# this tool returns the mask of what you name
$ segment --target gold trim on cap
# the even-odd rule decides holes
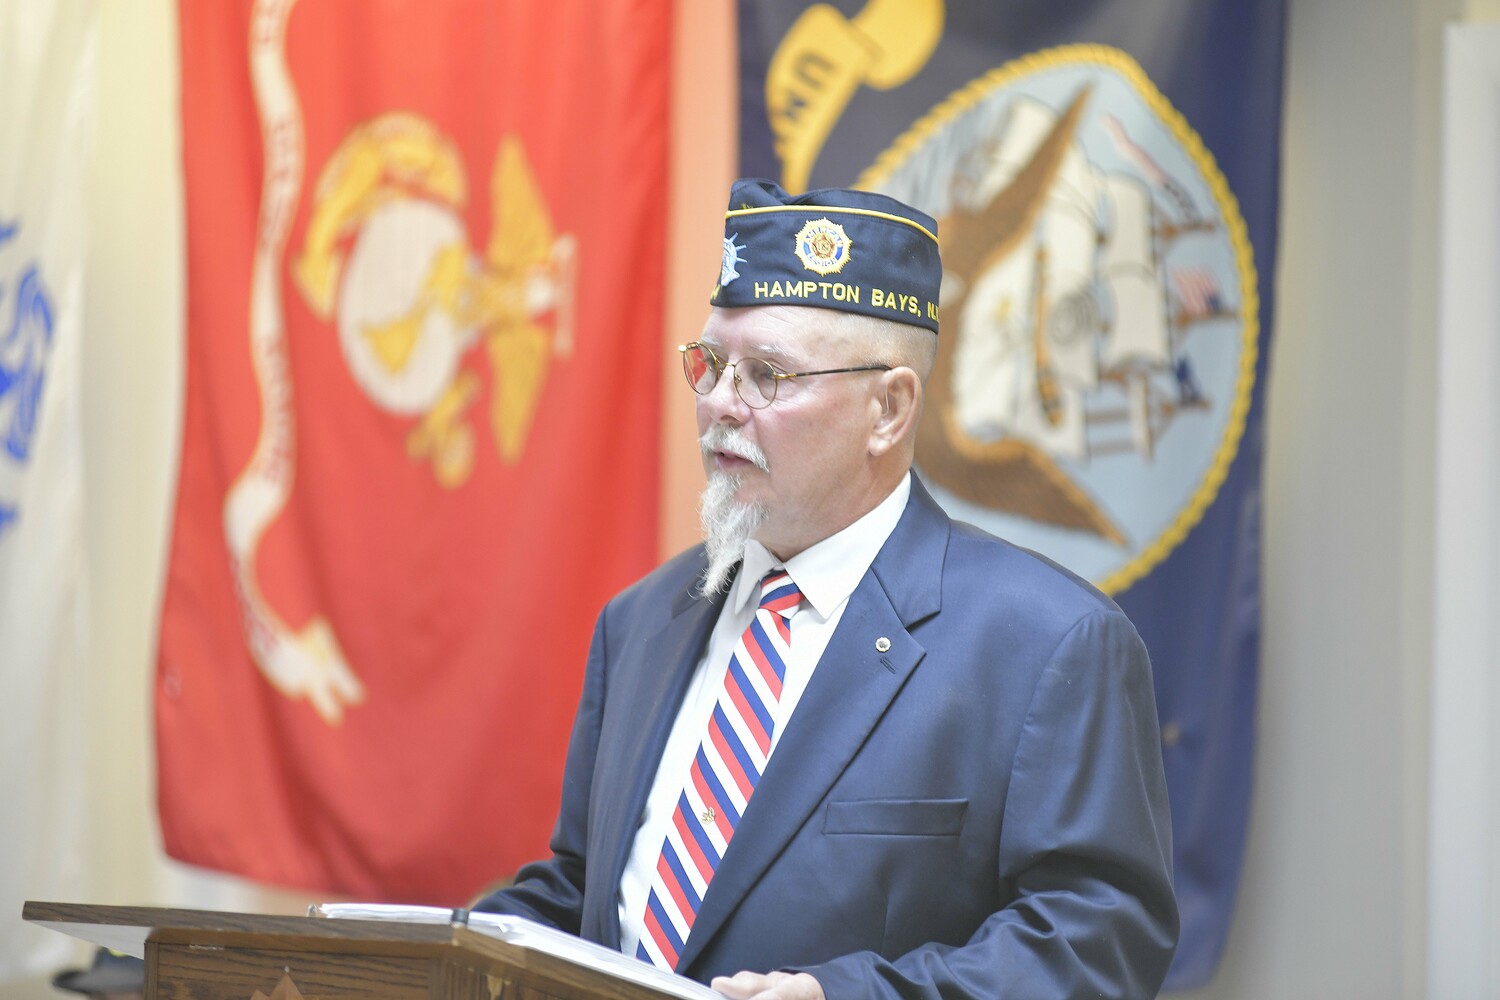
[[[924,234],[934,242],[938,242],[936,235],[917,222],[897,215],[866,209],[821,205],[788,205],[784,206],[762,206],[726,211],[725,220],[738,216],[783,211],[798,211],[810,214],[841,213],[873,217],[904,224]]]

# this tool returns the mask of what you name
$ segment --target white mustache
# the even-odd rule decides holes
[[[750,462],[761,471],[769,471],[768,461],[763,453],[753,441],[749,440],[739,428],[723,424],[713,424],[700,436],[700,449],[702,453],[722,452],[736,456]]]

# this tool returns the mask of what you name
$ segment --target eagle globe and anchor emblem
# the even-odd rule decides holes
[[[469,196],[462,161],[453,143],[426,120],[408,113],[388,113],[353,129],[323,167],[316,190],[314,211],[292,273],[304,298],[320,319],[336,321],[340,346],[350,373],[373,404],[389,413],[417,418],[404,443],[411,459],[430,462],[437,483],[455,489],[468,480],[475,462],[475,434],[465,415],[484,393],[479,374],[462,366],[466,355],[480,343],[491,367],[489,425],[499,459],[508,466],[519,460],[552,359],[572,355],[576,241],[572,234],[556,234],[518,138],[502,137],[490,181],[492,228],[483,252],[471,248],[460,214]]]
[[[949,511],[1056,559],[1113,594],[1146,575],[1180,543],[1213,500],[1239,447],[1254,382],[1258,331],[1258,297],[1251,249],[1235,198],[1202,141],[1128,54],[1100,46],[1071,46],[1030,54],[977,79],[918,120],[857,182],[927,209],[938,218],[945,270],[940,307],[946,318],[916,447],[918,467]]]

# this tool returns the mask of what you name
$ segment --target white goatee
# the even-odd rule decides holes
[[[743,479],[737,475],[715,471],[709,474],[707,483],[700,498],[699,513],[709,562],[700,588],[705,595],[716,595],[726,590],[735,567],[743,557],[745,546],[767,519],[769,511],[763,503],[744,503],[734,499]],[[724,425],[713,425],[700,437],[700,447],[704,454],[715,451],[726,452],[745,459],[764,472],[769,470],[764,453],[737,428]]]

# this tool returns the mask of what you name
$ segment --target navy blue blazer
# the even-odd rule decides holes
[[[678,971],[701,981],[740,970],[802,969],[817,977],[829,997],[1151,997],[1159,990],[1175,946],[1179,921],[1171,883],[1170,827],[1150,666],[1143,643],[1119,608],[1090,585],[1039,556],[948,518],[917,480],[899,524],[854,593],[715,874],[680,958]],[[568,756],[552,858],[522,868],[514,884],[476,903],[475,909],[521,914],[618,949],[617,888],[669,730],[724,600],[695,596],[705,563],[701,546],[673,559],[611,601],[598,618]]]

